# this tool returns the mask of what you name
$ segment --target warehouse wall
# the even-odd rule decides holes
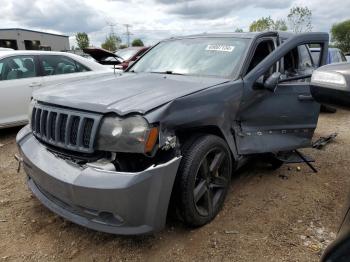
[[[17,50],[23,50],[35,48],[36,46],[49,47],[51,48],[51,51],[61,51],[70,49],[69,40],[68,36],[63,36],[44,33],[28,31],[18,29],[14,29],[10,30],[0,30],[0,47],[12,47],[10,46],[6,46],[9,42],[5,40],[17,40]]]

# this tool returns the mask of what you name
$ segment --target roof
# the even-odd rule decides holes
[[[239,38],[252,39],[258,37],[260,37],[266,35],[278,34],[281,38],[288,38],[294,35],[294,34],[290,32],[280,31],[268,31],[264,32],[241,32],[243,33],[233,32],[213,33],[205,33],[192,35],[175,37],[169,38],[172,39],[195,38],[199,38],[204,37],[202,38],[209,37],[226,37]]]
[[[52,54],[58,55],[66,52],[53,51],[49,51],[33,50],[3,50],[5,51],[1,51],[0,55],[2,56],[13,55],[34,55],[45,54],[49,54],[54,55]]]
[[[32,30],[20,28],[2,28],[4,29],[0,29],[0,33],[2,31],[24,31],[36,33],[50,35],[62,37],[67,37],[67,38],[70,36],[59,34],[49,33],[45,32]]]

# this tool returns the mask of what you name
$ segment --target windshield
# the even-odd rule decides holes
[[[132,72],[143,72],[162,73],[206,76],[230,78],[231,74],[236,70],[248,45],[249,39],[221,38],[214,38],[179,39],[161,42],[140,59],[132,68]]]
[[[124,49],[117,51],[115,54],[121,57],[125,60],[128,60],[138,52],[138,49]]]

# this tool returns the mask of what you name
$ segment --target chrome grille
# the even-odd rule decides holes
[[[33,109],[31,123],[33,133],[38,139],[55,146],[66,149],[87,153],[91,153],[95,150],[93,147],[98,126],[102,116],[97,114],[78,111],[40,104],[36,104]]]

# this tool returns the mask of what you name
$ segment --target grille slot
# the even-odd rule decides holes
[[[34,106],[32,114],[32,121],[31,123],[34,136],[40,140],[52,145],[62,148],[86,153],[91,153],[94,151],[93,147],[98,126],[102,116],[98,114],[84,112],[40,104],[39,103]]]

